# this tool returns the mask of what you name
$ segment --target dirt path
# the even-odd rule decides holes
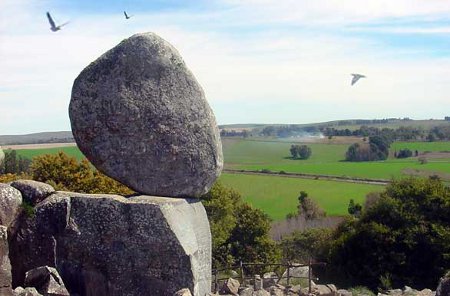
[[[9,145],[1,146],[2,149],[11,149],[15,150],[26,149],[41,149],[50,148],[67,147],[76,146],[76,143],[44,143],[40,144],[29,144],[13,145]]]
[[[325,175],[321,175],[298,173],[285,173],[281,174],[273,172],[269,173],[263,173],[259,171],[244,170],[228,169],[223,169],[223,172],[228,173],[237,174],[258,175],[273,176],[289,178],[299,178],[306,179],[323,180],[327,180],[343,182],[355,183],[375,185],[386,185],[391,181],[380,179],[371,179],[351,177],[345,177]]]

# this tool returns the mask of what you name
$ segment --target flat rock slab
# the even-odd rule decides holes
[[[51,185],[44,183],[32,180],[18,180],[17,181],[13,181],[10,185],[20,191],[22,195],[23,200],[31,205],[35,205],[39,202],[43,200],[48,196],[56,191]]]
[[[97,169],[140,193],[157,196],[182,197],[197,197],[207,192],[219,175],[223,166],[222,150],[219,131],[213,113],[206,100],[203,90],[187,67],[176,49],[166,41],[153,33],[135,34],[107,52],[83,70],[76,79],[73,86],[69,112],[74,137],[80,149]]]
[[[202,296],[209,292],[211,287],[211,235],[205,209],[199,200],[188,199],[141,196],[129,198],[113,195],[94,195],[63,192],[56,192],[36,206],[36,216],[24,218],[11,238],[11,259],[15,286],[23,285],[26,271],[44,265],[56,267],[69,293],[84,296],[115,296],[172,295],[181,288],[188,288],[194,296]]]

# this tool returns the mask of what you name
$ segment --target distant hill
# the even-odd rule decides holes
[[[332,127],[336,129],[348,129],[353,130],[357,129],[362,125],[377,127],[382,128],[386,127],[395,129],[401,126],[420,127],[424,130],[428,130],[435,126],[450,125],[450,119],[448,116],[445,120],[434,119],[424,120],[413,120],[408,118],[368,119],[354,119],[302,124],[259,124],[255,123],[251,124],[233,124],[219,125],[219,129],[229,131],[234,130],[238,131],[255,129],[257,131],[269,126],[282,126],[291,125],[301,127]],[[22,135],[0,135],[0,145],[36,144],[45,143],[66,143],[75,142],[71,131],[60,131],[58,132],[45,132]]]
[[[0,145],[7,145],[28,144],[51,143],[60,143],[75,142],[71,131],[60,131],[58,132],[46,132],[36,133],[21,135],[0,135]]]

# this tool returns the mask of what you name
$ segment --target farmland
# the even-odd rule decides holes
[[[290,158],[289,149],[292,142],[269,139],[249,140],[238,138],[223,138],[223,146],[225,165],[225,169],[254,170],[266,169],[276,173],[282,171],[294,173],[302,173],[333,176],[340,176],[387,180],[409,174],[421,176],[437,174],[445,180],[450,180],[450,158],[447,153],[436,153],[444,151],[450,151],[450,142],[396,142],[391,147],[391,152],[406,148],[420,153],[429,159],[427,164],[420,164],[417,158],[397,159],[391,156],[387,161],[367,162],[344,162],[344,156],[349,144],[342,144],[341,139],[334,139],[328,143],[308,143],[312,150],[312,157],[306,160],[294,160]],[[245,200],[266,212],[272,219],[277,220],[283,219],[288,213],[295,212],[298,201],[297,197],[300,191],[306,191],[330,216],[346,214],[349,200],[353,198],[356,202],[363,203],[366,194],[372,191],[382,191],[384,187],[379,185],[359,184],[333,181],[295,178],[289,178],[285,176],[232,174],[224,172],[219,180],[240,192]],[[27,149],[17,150],[19,155],[29,158],[42,154],[53,154],[61,151],[80,160],[84,157],[77,147],[67,147],[36,149]],[[426,150],[433,153],[423,154]]]
[[[330,216],[346,214],[349,200],[353,199],[363,205],[366,194],[373,191],[382,191],[384,187],[379,185],[354,184],[341,182],[280,177],[276,176],[258,176],[238,174],[229,174],[225,173],[220,177],[220,181],[224,184],[240,192],[246,201],[267,213],[273,220],[281,220],[285,218],[286,214],[296,212],[298,201],[297,197],[302,190],[307,192],[311,198],[317,202],[326,212]]]

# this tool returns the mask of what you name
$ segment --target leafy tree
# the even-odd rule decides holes
[[[358,217],[359,217],[362,211],[362,207],[359,203],[355,203],[353,199],[350,199],[348,207],[348,213],[353,216]]]
[[[14,150],[9,149],[4,151],[4,155],[5,154],[3,163],[0,162],[0,173],[5,174],[17,174],[24,173],[28,172],[31,161],[32,160],[30,160],[19,155],[16,154],[18,153]]]
[[[298,207],[298,213],[299,215],[303,215],[306,219],[314,219],[326,216],[326,214],[324,210],[313,200],[309,198],[307,193],[305,191],[301,191],[299,196],[298,199],[299,202]]]
[[[319,261],[323,260],[326,256],[329,246],[332,234],[332,230],[323,228],[321,229],[311,229],[301,232],[296,232],[282,239],[281,245],[283,253],[283,259],[288,261],[300,263],[307,263],[311,259]]]
[[[374,289],[390,283],[394,287],[400,287],[406,285],[413,285],[418,288],[432,287],[436,286],[439,279],[450,265],[450,189],[439,180],[411,178],[392,182],[377,201],[363,212],[359,220],[349,221],[340,226],[333,236],[334,240],[329,254],[330,266],[336,269],[333,274],[345,277],[348,285],[364,285]]]
[[[208,193],[202,197],[203,203],[207,212],[212,234],[213,262],[216,267],[230,265],[234,264],[242,260],[244,262],[258,262],[265,263],[279,260],[279,251],[274,241],[269,238],[270,222],[269,217],[260,210],[254,208],[243,202],[240,194],[233,190],[225,187],[221,183],[216,182]]]
[[[305,145],[301,145],[299,148],[299,152],[298,152],[300,159],[307,159],[311,156],[312,152],[311,148]]]
[[[405,149],[401,149],[397,154],[396,157],[399,158],[407,158],[412,156],[413,155],[412,151],[406,148]]]
[[[290,152],[292,156],[292,158],[296,159],[297,158],[303,159],[307,159],[311,156],[312,152],[311,148],[305,145],[291,145]]]

